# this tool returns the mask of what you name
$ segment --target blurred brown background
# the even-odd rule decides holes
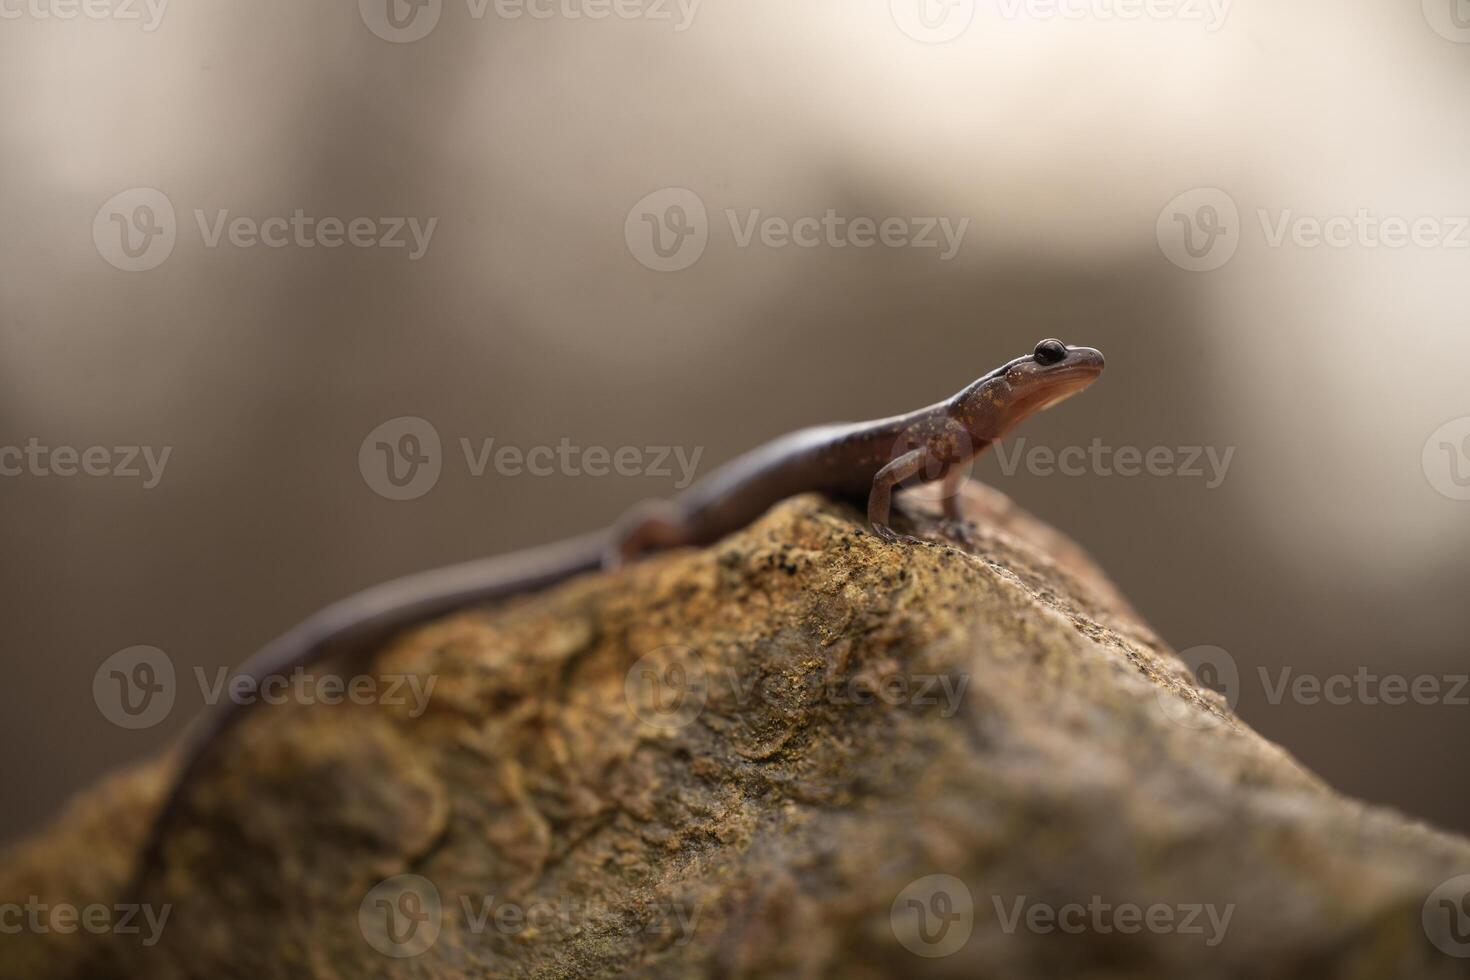
[[[6,838],[36,826],[82,784],[162,747],[203,703],[192,670],[230,665],[328,600],[397,574],[528,545],[605,524],[635,499],[672,492],[673,476],[473,476],[458,443],[703,448],[700,471],[796,425],[890,414],[935,401],[1047,335],[1103,348],[1110,368],[1093,391],[1025,427],[1026,446],[1235,447],[1225,478],[1007,473],[992,454],[975,471],[1086,544],[1172,645],[1224,647],[1238,666],[1241,714],[1340,789],[1470,832],[1470,794],[1461,778],[1470,704],[1273,703],[1258,671],[1322,677],[1365,671],[1450,679],[1465,675],[1470,509],[1420,457],[1440,424],[1470,414],[1466,231],[1455,245],[1456,217],[1469,214],[1470,11],[1439,0],[1420,5],[1177,1],[1172,15],[1128,19],[1079,0],[1066,18],[1011,0],[748,0],[490,3],[387,0],[176,4],[152,16],[62,19],[38,0],[0,20],[0,82],[11,96],[0,120],[0,447],[169,447],[162,480],[21,472],[0,477],[5,684],[0,689]],[[196,218],[292,216],[438,219],[428,249],[209,246]],[[741,245],[725,212],[763,217],[969,218],[960,248]],[[113,652],[141,643],[166,650],[181,675],[178,702],[164,723],[134,732],[110,724],[93,699],[93,674]],[[385,500],[358,465],[364,437],[400,415],[426,418],[442,438],[442,475],[417,500]],[[1360,213],[1439,222],[1439,240],[1400,247],[1271,242],[1281,219]],[[679,272],[648,269],[645,214],[671,234],[679,216],[639,200],[670,186],[688,189],[705,208],[706,250]],[[1240,239],[1225,265],[1196,273],[1175,262],[1188,224]],[[167,215],[139,210],[132,188],[155,188],[175,211],[167,258],[142,248]],[[1180,220],[1169,202],[1200,187],[1221,190],[1239,213],[1188,206]],[[122,271],[124,230],[150,270]]]

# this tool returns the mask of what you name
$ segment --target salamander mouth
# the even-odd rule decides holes
[[[1096,380],[1103,370],[1103,362],[1101,354],[1089,348],[1074,348],[1069,351],[1067,360],[1046,368],[1041,376],[1042,383],[1058,390],[1043,401],[1037,411],[1048,409],[1087,388]]]
[[[1080,392],[1081,386],[1065,390],[1046,401],[1039,407],[1038,411],[1045,411],[1066,400]]]

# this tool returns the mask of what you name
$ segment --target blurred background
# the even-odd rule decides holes
[[[34,829],[82,785],[165,746],[204,702],[193,671],[225,668],[328,601],[391,576],[542,542],[609,523],[631,502],[677,489],[676,447],[703,472],[764,439],[805,424],[881,416],[935,402],[1047,335],[1104,349],[1109,371],[1088,394],[1034,420],[974,471],[1086,545],[1171,645],[1227,651],[1242,717],[1341,790],[1470,832],[1470,801],[1459,753],[1470,735],[1466,587],[1470,582],[1469,185],[1470,4],[1131,0],[341,0],[324,3],[0,0],[0,173],[0,623],[0,761],[7,791],[0,838]],[[98,708],[93,679],[111,655],[141,644],[165,651],[179,674],[177,703],[156,725],[124,729]],[[570,445],[549,476],[515,472],[482,453]],[[1429,703],[1389,704],[1388,675],[1438,682]],[[641,472],[603,475],[592,447],[640,450]],[[1313,700],[1282,682],[1372,677]],[[1056,472],[1045,452],[1088,448],[1087,463]],[[1156,464],[1130,476],[1115,452],[1130,447]]]

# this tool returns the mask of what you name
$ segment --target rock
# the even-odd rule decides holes
[[[1470,872],[1470,843],[1340,796],[1249,729],[1146,627],[1077,547],[986,488],[969,487],[964,549],[942,535],[929,500],[909,500],[916,541],[887,546],[865,531],[856,511],[815,497],[795,498],[711,549],[673,553],[487,609],[470,610],[406,634],[379,654],[371,675],[435,684],[422,713],[407,684],[374,702],[263,707],[230,737],[169,836],[167,869],[142,895],[154,919],[135,915],[136,934],[25,931],[0,937],[5,976],[266,977],[821,977],[1451,977],[1470,973],[1455,877]],[[166,757],[114,777],[77,799],[48,831],[9,850],[0,873],[0,901],[57,908],[122,903],[128,868],[175,760]]]

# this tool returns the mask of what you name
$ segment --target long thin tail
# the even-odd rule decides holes
[[[236,677],[249,677],[255,690],[267,679],[331,657],[353,668],[402,630],[471,605],[538,590],[600,567],[608,532],[598,531],[546,546],[415,574],[364,590],[328,606],[262,648],[241,667]],[[190,789],[211,756],[210,749],[247,714],[246,705],[227,700],[216,705],[197,718],[184,737],[183,761],[166,799],[155,816],[137,864],[130,894],[140,899],[149,875],[162,864],[163,840]]]

